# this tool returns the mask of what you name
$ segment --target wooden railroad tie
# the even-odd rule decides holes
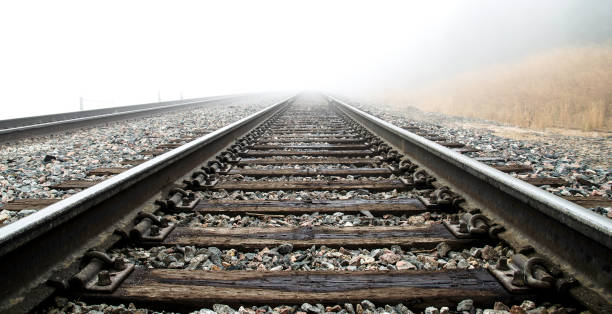
[[[271,150],[294,149],[317,150],[365,150],[369,149],[369,146],[361,144],[328,144],[306,145],[268,145],[258,144],[250,147],[251,150]]]
[[[315,176],[319,175],[330,176],[340,176],[345,177],[350,175],[357,176],[382,176],[387,177],[393,174],[399,173],[389,168],[354,168],[344,169],[332,168],[330,169],[322,168],[320,169],[244,169],[233,169],[229,171],[228,175],[237,175],[239,174],[244,176],[259,177],[297,176]]]
[[[49,186],[50,189],[62,190],[79,189],[83,189],[91,187],[98,183],[102,182],[102,180],[97,180],[93,181],[87,180],[69,180],[53,185]]]
[[[411,187],[400,180],[388,180],[338,181],[334,180],[318,181],[275,181],[271,182],[253,181],[242,181],[238,182],[228,181],[220,182],[211,187],[212,190],[223,190],[232,191],[236,190],[249,191],[273,191],[282,190],[321,191],[344,190],[351,190],[362,189],[370,191],[378,191],[405,190]]]
[[[240,153],[240,157],[250,158],[257,157],[289,156],[322,156],[357,157],[363,157],[375,154],[374,152],[368,149],[369,150],[300,150],[279,150],[259,151],[249,150],[248,152]]]
[[[176,246],[194,245],[198,247],[240,248],[245,250],[275,247],[285,243],[291,243],[294,248],[305,249],[315,246],[354,248],[365,248],[388,247],[396,245],[409,249],[413,248],[422,249],[434,249],[440,242],[445,242],[454,249],[466,247],[470,244],[474,244],[476,240],[470,239],[457,239],[442,223],[424,226],[366,227],[285,227],[263,228],[250,227],[238,228],[202,228],[180,227],[174,228],[162,242],[151,242],[152,245]]]
[[[476,303],[482,305],[492,305],[495,301],[510,302],[513,298],[497,280],[485,269],[434,271],[415,270],[395,271],[318,271],[314,272],[298,271],[215,271],[136,268],[113,293],[83,293],[83,298],[97,302],[139,302],[161,306],[168,305],[185,307],[191,309],[200,308],[205,305],[218,303],[233,305],[266,305],[314,303],[334,304],[358,303],[365,299],[378,304],[386,304],[409,303],[412,309],[419,310],[429,304],[455,304],[465,299],[471,299]]]
[[[217,200],[201,201],[195,206],[194,211],[204,213],[233,215],[250,213],[271,214],[292,214],[299,215],[316,212],[323,214],[327,214],[337,212],[342,212],[348,214],[356,214],[363,210],[367,210],[376,215],[387,214],[418,214],[428,210],[420,200],[412,198],[396,198],[385,200],[365,200],[361,199],[341,200],[318,200],[300,201],[290,200],[282,201],[268,200],[264,201],[258,200]]]
[[[365,141],[364,139],[360,138],[344,138],[322,137],[310,137],[306,138],[284,137],[268,137],[260,139],[259,143],[269,143],[273,142],[278,143],[290,143],[298,141],[303,143],[320,142],[339,144],[350,144],[361,143]]]
[[[526,182],[535,186],[540,186],[547,185],[552,186],[554,187],[567,185],[569,183],[564,179],[560,178],[546,177],[537,177],[535,178],[530,177],[526,178],[519,178],[522,180]]]
[[[373,165],[377,160],[370,158],[314,158],[310,159],[300,158],[265,158],[267,159],[252,158],[248,159],[244,158],[237,162],[237,166],[266,165],[310,165],[337,164],[361,166],[368,165]]]

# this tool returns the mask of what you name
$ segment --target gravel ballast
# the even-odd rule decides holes
[[[462,143],[481,151],[465,154],[471,157],[500,157],[505,161],[491,164],[514,164],[533,166],[533,171],[525,174],[509,173],[516,177],[551,177],[565,179],[570,183],[566,186],[556,187],[544,185],[539,188],[560,196],[596,196],[612,199],[612,133],[593,132],[589,133],[570,130],[541,131],[518,128],[491,121],[450,116],[437,113],[426,113],[414,108],[395,109],[395,108],[367,103],[350,103],[362,110],[398,126],[405,127],[417,127],[419,132],[435,136],[445,137],[447,141]],[[592,211],[612,218],[612,207],[594,207]]]
[[[149,159],[152,155],[142,155],[142,151],[151,150],[174,139],[196,136],[193,130],[215,130],[254,113],[281,99],[264,97],[230,104],[216,105],[206,105],[200,108],[159,114],[143,118],[115,122],[83,129],[77,129],[42,137],[31,138],[8,144],[3,144],[0,150],[0,225],[11,223],[36,211],[33,210],[11,211],[1,209],[5,204],[15,199],[42,198],[66,198],[79,190],[69,190],[65,191],[52,189],[48,187],[68,180],[100,180],[106,178],[98,176],[87,176],[87,171],[101,167],[130,167],[119,163],[123,160]]]

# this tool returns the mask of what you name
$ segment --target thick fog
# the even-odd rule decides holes
[[[459,73],[559,47],[608,42],[612,37],[612,0],[547,0],[541,1],[175,1],[5,1],[0,4],[0,29],[2,44],[0,52],[0,119],[77,110],[82,97],[85,109],[232,93],[286,90],[325,90],[349,95],[364,94],[387,88],[413,88]]]

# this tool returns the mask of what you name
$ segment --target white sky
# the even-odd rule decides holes
[[[79,110],[79,97],[85,97],[85,109],[156,101],[159,90],[162,100],[179,99],[182,91],[184,98],[253,91],[297,89],[332,89],[350,85],[356,76],[377,75],[404,44],[396,36],[418,36],[418,29],[411,27],[431,18],[444,18],[444,10],[439,11],[421,4],[409,4],[405,2],[313,1],[296,2],[290,1],[81,1],[3,1],[0,5],[0,119],[46,113]]]
[[[85,109],[151,102],[156,102],[159,90],[162,100],[179,99],[181,92],[185,98],[257,91],[318,89],[329,90],[360,90],[376,85],[382,86],[398,78],[409,77],[416,80],[457,67],[459,59],[475,62],[492,56],[486,48],[481,55],[471,52],[485,38],[491,49],[507,52],[516,47],[507,44],[513,37],[496,36],[499,30],[506,32],[515,26],[530,27],[529,37],[538,42],[543,42],[534,35],[554,12],[560,0],[536,1],[539,5],[527,0],[517,2],[493,1],[261,1],[23,1],[0,1],[0,119],[78,110],[80,97],[85,98]],[[503,21],[503,16],[533,16],[532,25],[523,21]]]

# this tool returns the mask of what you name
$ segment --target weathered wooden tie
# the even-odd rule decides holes
[[[529,177],[527,178],[519,178],[522,180],[535,186],[541,186],[545,185],[554,186],[563,186],[568,184],[568,182],[564,179],[560,178],[546,177],[537,177],[535,178]]]
[[[300,158],[287,158],[277,159],[273,158],[263,159],[254,158],[250,159],[242,159],[237,162],[237,166],[265,165],[315,165],[334,164],[351,165],[360,166],[371,165],[375,164],[377,160],[369,158],[314,158],[310,159]]]
[[[481,162],[502,162],[506,161],[505,158],[501,157],[491,156],[483,156],[479,157],[475,157],[472,159],[474,159]]]
[[[360,137],[360,135],[351,131],[352,132],[301,132],[279,133],[266,133],[262,135],[262,138],[275,137],[295,138],[308,137],[324,137],[351,138],[355,138]]]
[[[478,152],[481,150],[479,149],[468,147],[463,147],[461,148],[452,148],[452,150],[459,153],[463,153]]]
[[[120,162],[120,164],[125,165],[132,165],[134,166],[139,165],[149,160],[147,159],[140,159],[138,160],[124,160]]]
[[[412,198],[396,198],[385,200],[367,200],[361,199],[339,200],[310,200],[306,201],[284,200],[268,200],[264,201],[256,200],[218,200],[200,201],[193,210],[203,213],[234,215],[239,214],[253,213],[260,214],[293,214],[298,215],[316,212],[323,214],[329,213],[340,212],[347,214],[354,214],[364,210],[367,210],[376,215],[387,214],[418,214],[428,210],[420,200]]]
[[[102,180],[89,181],[87,180],[69,180],[67,181],[61,182],[61,183],[49,186],[50,189],[62,190],[79,189],[83,189],[88,188],[95,185],[96,184],[102,182]]]
[[[341,176],[345,177],[350,175],[353,176],[383,176],[387,177],[393,174],[397,174],[399,171],[394,171],[389,168],[349,168],[345,169],[333,168],[329,169],[325,168],[317,169],[295,169],[292,168],[288,169],[233,169],[229,171],[228,175],[237,175],[239,174],[244,176],[259,177],[297,176],[315,176],[319,175],[328,176]]]
[[[515,172],[516,173],[520,173],[529,172],[533,170],[532,166],[527,165],[523,165],[517,164],[515,165],[499,165],[491,166],[494,168],[500,171],[507,173]]]
[[[330,156],[353,157],[360,157],[372,155],[374,152],[370,150],[281,150],[259,151],[253,151],[252,150],[238,154],[242,157],[248,158],[259,157],[286,156]]]
[[[393,245],[398,245],[405,248],[432,249],[441,242],[445,242],[455,249],[464,247],[474,241],[466,239],[458,239],[441,224],[435,224],[426,226],[364,227],[291,227],[259,228],[252,227],[236,228],[201,228],[177,227],[161,242],[150,242],[154,245],[177,246],[194,245],[198,247],[207,247],[255,249],[271,248],[286,243],[292,244],[294,248],[304,249],[316,246],[355,248],[389,247]]]
[[[418,135],[422,136],[426,139],[432,141],[444,141],[447,139],[444,137],[438,136],[424,135],[418,134]]]
[[[448,148],[460,148],[465,147],[465,144],[456,142],[449,142],[444,140],[440,141],[438,139],[437,143]]]
[[[36,210],[44,208],[48,206],[57,202],[61,201],[61,199],[48,199],[17,199],[10,202],[6,204],[1,208],[4,210],[17,211],[30,209],[31,210]]]
[[[228,181],[220,182],[211,187],[212,190],[223,190],[232,191],[236,190],[249,191],[271,191],[284,190],[321,191],[344,190],[351,190],[362,189],[370,191],[380,191],[403,190],[413,187],[398,180],[390,180],[385,180],[341,181],[337,180],[299,181],[274,181],[270,182],[264,181],[250,181],[234,182]]]
[[[173,149],[179,147],[184,144],[178,143],[164,143],[166,144],[161,144],[157,146],[156,145],[156,149]]]
[[[344,127],[337,127],[333,128],[323,126],[319,128],[315,127],[305,128],[270,128],[268,132],[269,133],[309,133],[313,132],[317,133],[326,132],[346,132],[353,131],[352,129]]]
[[[275,138],[268,137],[260,139],[259,143],[263,144],[264,143],[291,143],[295,142],[310,143],[319,143],[342,144],[350,144],[361,143],[365,141],[365,139],[359,138],[346,138],[316,137],[301,138],[297,137],[281,137]]]
[[[410,304],[412,309],[420,309],[431,304],[453,306],[465,299],[471,299],[480,306],[491,306],[495,301],[510,302],[513,298],[493,276],[485,269],[436,271],[361,271],[349,272],[319,271],[315,272],[297,271],[274,272],[270,271],[216,271],[161,269],[150,269],[136,268],[113,293],[84,293],[82,296],[89,300],[121,302],[126,303],[131,302],[170,306],[177,310],[197,309],[209,304],[250,305],[258,304],[267,305],[314,303],[332,304],[358,303],[365,299],[378,304]]]
[[[111,167],[103,167],[99,168],[93,169],[87,172],[87,176],[93,176],[91,175],[99,176],[112,175],[116,175],[126,171],[129,168]]]
[[[563,198],[586,208],[593,208],[598,206],[603,207],[612,207],[612,200],[599,196],[563,196]]]
[[[248,148],[254,150],[272,150],[293,149],[304,150],[302,149],[313,150],[364,150],[369,149],[369,145],[359,144],[327,144],[305,145],[272,145],[257,144]]]

